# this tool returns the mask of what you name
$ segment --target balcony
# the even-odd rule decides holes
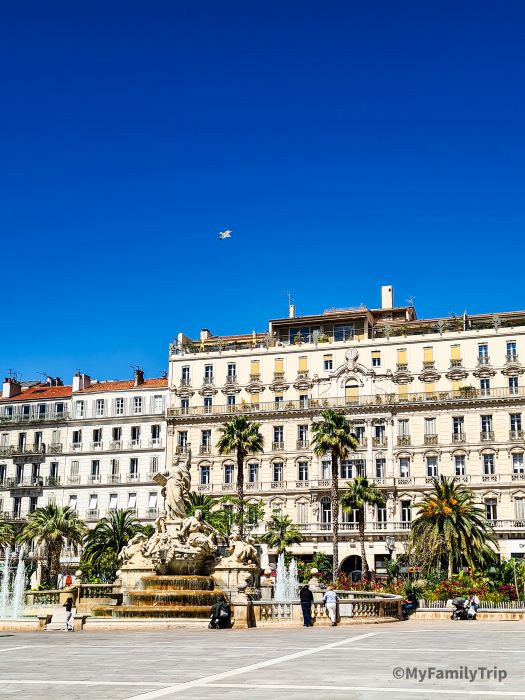
[[[296,443],[296,448],[297,450],[301,450],[308,449],[309,445],[309,441],[306,439],[298,439]]]
[[[306,369],[306,371],[301,371],[301,370],[297,372],[297,379],[300,380],[305,380],[309,379],[309,373]]]
[[[397,439],[397,446],[410,446],[411,444],[411,436],[407,435],[403,435],[405,436],[398,436]]]
[[[514,363],[518,363],[519,362],[519,358],[517,353],[509,353],[511,354],[506,354],[506,364]]]
[[[363,435],[358,435],[357,438],[357,446],[362,448],[366,448],[367,446],[367,437]]]
[[[203,386],[213,386],[214,384],[214,377],[212,376],[204,376],[203,379]]]
[[[150,438],[149,441],[149,447],[155,448],[159,448],[162,447],[162,438]]]
[[[425,434],[424,437],[424,444],[427,445],[437,445],[438,443],[438,435],[436,434]]]
[[[249,381],[255,383],[260,383],[261,379],[261,377],[260,373],[255,373],[257,374],[251,373],[250,373],[249,377]]]
[[[45,452],[45,445],[41,443],[40,444],[24,445],[18,445],[14,447],[11,454],[16,455],[43,455]]]
[[[281,480],[277,481],[274,481],[270,482],[270,489],[273,490],[284,490],[286,487],[286,482]]]
[[[434,369],[435,367],[435,361],[424,361],[423,364],[423,370]]]
[[[212,449],[210,444],[201,444],[199,448],[199,453],[203,455],[206,455],[211,454]]]
[[[159,513],[159,509],[156,507],[148,507],[145,513],[145,517],[148,519],[156,519]]]
[[[257,481],[251,482],[250,481],[245,484],[245,489],[248,491],[257,491],[261,490],[261,483]]]
[[[450,368],[462,368],[463,366],[463,360],[461,359],[451,359],[450,364]]]
[[[463,432],[455,432],[453,433],[452,434],[452,443],[456,444],[459,443],[465,443],[466,441],[466,434]]]
[[[408,371],[408,363],[396,363],[396,370],[399,372],[404,372]]]
[[[180,445],[176,446],[175,451],[176,455],[181,455],[188,454],[190,448],[190,444],[186,444],[184,445]]]
[[[384,435],[380,436],[376,436],[372,438],[372,443],[373,447],[377,447],[386,448],[388,443],[387,437]]]
[[[236,384],[237,384],[237,375],[235,374],[229,374],[226,376],[225,383],[226,384],[231,384],[229,385]]]
[[[203,483],[197,484],[197,492],[210,492],[212,491],[212,487],[211,483],[207,482],[209,483]]]
[[[484,483],[495,483],[499,481],[499,475],[495,474],[483,474],[481,477],[481,482]]]
[[[273,378],[274,380],[274,382],[280,382],[284,381],[285,377],[285,373],[283,372],[274,372]]]
[[[0,425],[5,424],[18,424],[22,423],[26,424],[33,423],[44,423],[48,422],[53,423],[64,421],[69,419],[69,412],[66,411],[58,412],[47,411],[43,413],[36,411],[26,413],[16,412],[10,415],[4,414],[0,415]]]
[[[181,378],[180,383],[180,387],[190,387],[191,385],[191,381],[189,377],[185,377],[187,378]]]
[[[67,483],[71,485],[76,485],[80,484],[80,475],[76,474],[78,475],[69,475],[67,478]]]
[[[478,364],[479,366],[483,366],[490,365],[490,357],[487,355],[481,355],[477,357]]]
[[[139,439],[133,439],[128,441],[128,448],[131,449],[137,449],[141,447],[141,440]]]
[[[58,476],[47,476],[45,480],[45,485],[49,487],[55,487],[60,486],[61,482],[61,478]]]
[[[511,481],[524,481],[525,479],[525,472],[520,472],[516,471],[511,474]]]
[[[89,521],[98,521],[99,519],[99,513],[98,509],[88,509],[86,512],[86,520]]]
[[[275,451],[280,451],[284,450],[284,442],[282,441],[273,441],[272,444],[272,450]]]
[[[16,489],[25,488],[37,488],[42,487],[44,483],[44,479],[41,477],[34,476],[36,477],[24,478],[10,478],[6,479],[6,486],[11,489],[16,488]]]
[[[47,450],[48,454],[55,454],[62,453],[63,451],[63,447],[62,443],[52,443],[48,446]]]
[[[25,516],[22,516],[19,511],[4,511],[2,515],[3,520],[8,523],[15,523],[20,522],[25,520]]]
[[[109,484],[117,484],[121,482],[121,478],[120,474],[110,474],[107,479]]]
[[[510,430],[509,433],[509,440],[513,442],[519,442],[523,441],[523,430]]]
[[[112,450],[118,450],[122,449],[122,441],[120,440],[114,440],[109,443],[109,449]]]
[[[92,450],[102,450],[103,448],[103,442],[101,441],[94,441],[90,443],[90,446]]]
[[[481,442],[494,441],[494,431],[490,430],[485,430],[487,431],[481,431],[480,434],[480,440]]]
[[[82,442],[74,442],[70,444],[70,450],[74,452],[78,452],[82,451]]]
[[[300,479],[295,482],[295,488],[298,489],[309,489],[310,487],[310,481],[307,479]]]
[[[139,482],[140,478],[138,473],[132,472],[134,473],[128,473],[126,476],[126,483],[128,483]]]

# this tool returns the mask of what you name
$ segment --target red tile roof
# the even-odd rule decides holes
[[[135,387],[134,380],[119,381],[119,380],[94,383],[88,388],[75,392],[75,395],[79,393],[89,393],[115,391],[147,389],[162,388],[168,388],[168,378],[152,378],[150,379],[145,379],[143,383]]]
[[[10,398],[0,398],[0,401],[5,402],[54,399],[59,398],[67,398],[71,397],[72,391],[72,386],[49,386],[46,384],[37,384]]]

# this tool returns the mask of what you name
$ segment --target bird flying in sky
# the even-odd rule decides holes
[[[231,230],[227,230],[219,233],[219,240],[222,240],[227,238],[231,238],[231,234],[232,232]]]

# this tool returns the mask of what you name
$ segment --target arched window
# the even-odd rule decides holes
[[[354,380],[350,380],[346,382],[345,389],[345,396],[346,404],[351,404],[358,403],[359,397],[359,388],[358,383]]]

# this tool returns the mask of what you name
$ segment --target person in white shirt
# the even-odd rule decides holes
[[[330,584],[328,588],[324,595],[323,600],[332,626],[336,626],[337,616],[337,600],[338,600],[334,585]]]

